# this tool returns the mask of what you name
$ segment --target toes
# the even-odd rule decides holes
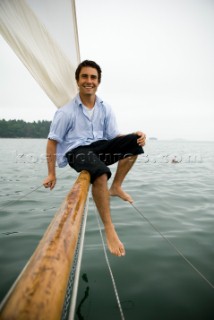
[[[118,249],[114,248],[116,249],[109,249],[112,254],[119,257],[121,256],[125,256],[125,248],[123,247],[119,247]]]
[[[120,256],[125,256],[125,248],[123,246],[119,248],[120,252]]]

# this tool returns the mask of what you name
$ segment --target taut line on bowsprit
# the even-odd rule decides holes
[[[94,203],[94,212],[97,219],[98,226],[100,234],[102,244],[104,252],[105,259],[107,264],[112,282],[113,287],[117,303],[120,314],[122,320],[125,320],[125,318],[121,304],[117,288],[113,273],[111,268],[107,253],[103,237],[100,223],[97,210]]]
[[[214,289],[214,285],[196,268],[189,259],[185,257],[183,253],[174,245],[172,241],[171,241],[155,226],[140,210],[132,203],[130,203],[130,204],[142,218],[149,223],[152,227],[162,238],[166,240],[173,249],[177,252],[179,256],[181,256],[184,261],[202,278],[212,289]]]

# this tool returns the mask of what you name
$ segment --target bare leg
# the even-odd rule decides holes
[[[107,243],[109,249],[111,253],[117,256],[124,256],[125,254],[125,250],[124,246],[120,240],[114,228],[111,218],[110,210],[109,195],[107,184],[107,175],[103,174],[95,180],[92,186],[92,191],[93,197],[101,218],[103,222],[105,230]]]
[[[131,156],[126,158],[119,161],[116,173],[111,187],[109,191],[110,195],[113,196],[117,196],[121,198],[126,201],[128,201],[132,204],[133,200],[130,195],[123,191],[122,187],[122,183],[127,174],[132,167],[135,162],[137,158],[137,155],[134,156]]]

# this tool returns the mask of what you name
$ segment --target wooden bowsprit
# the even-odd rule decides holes
[[[82,171],[46,231],[34,253],[2,303],[0,311],[0,319],[35,320],[33,319],[45,320],[49,319],[54,320],[60,320],[64,301],[66,293],[67,285],[77,243],[90,182],[90,174],[86,171]]]

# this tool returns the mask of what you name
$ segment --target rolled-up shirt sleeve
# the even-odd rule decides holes
[[[52,122],[50,128],[48,139],[54,140],[60,143],[62,143],[64,139],[64,137],[67,132],[69,126],[71,126],[71,122],[67,115],[62,111],[61,110],[57,110],[55,114]]]

